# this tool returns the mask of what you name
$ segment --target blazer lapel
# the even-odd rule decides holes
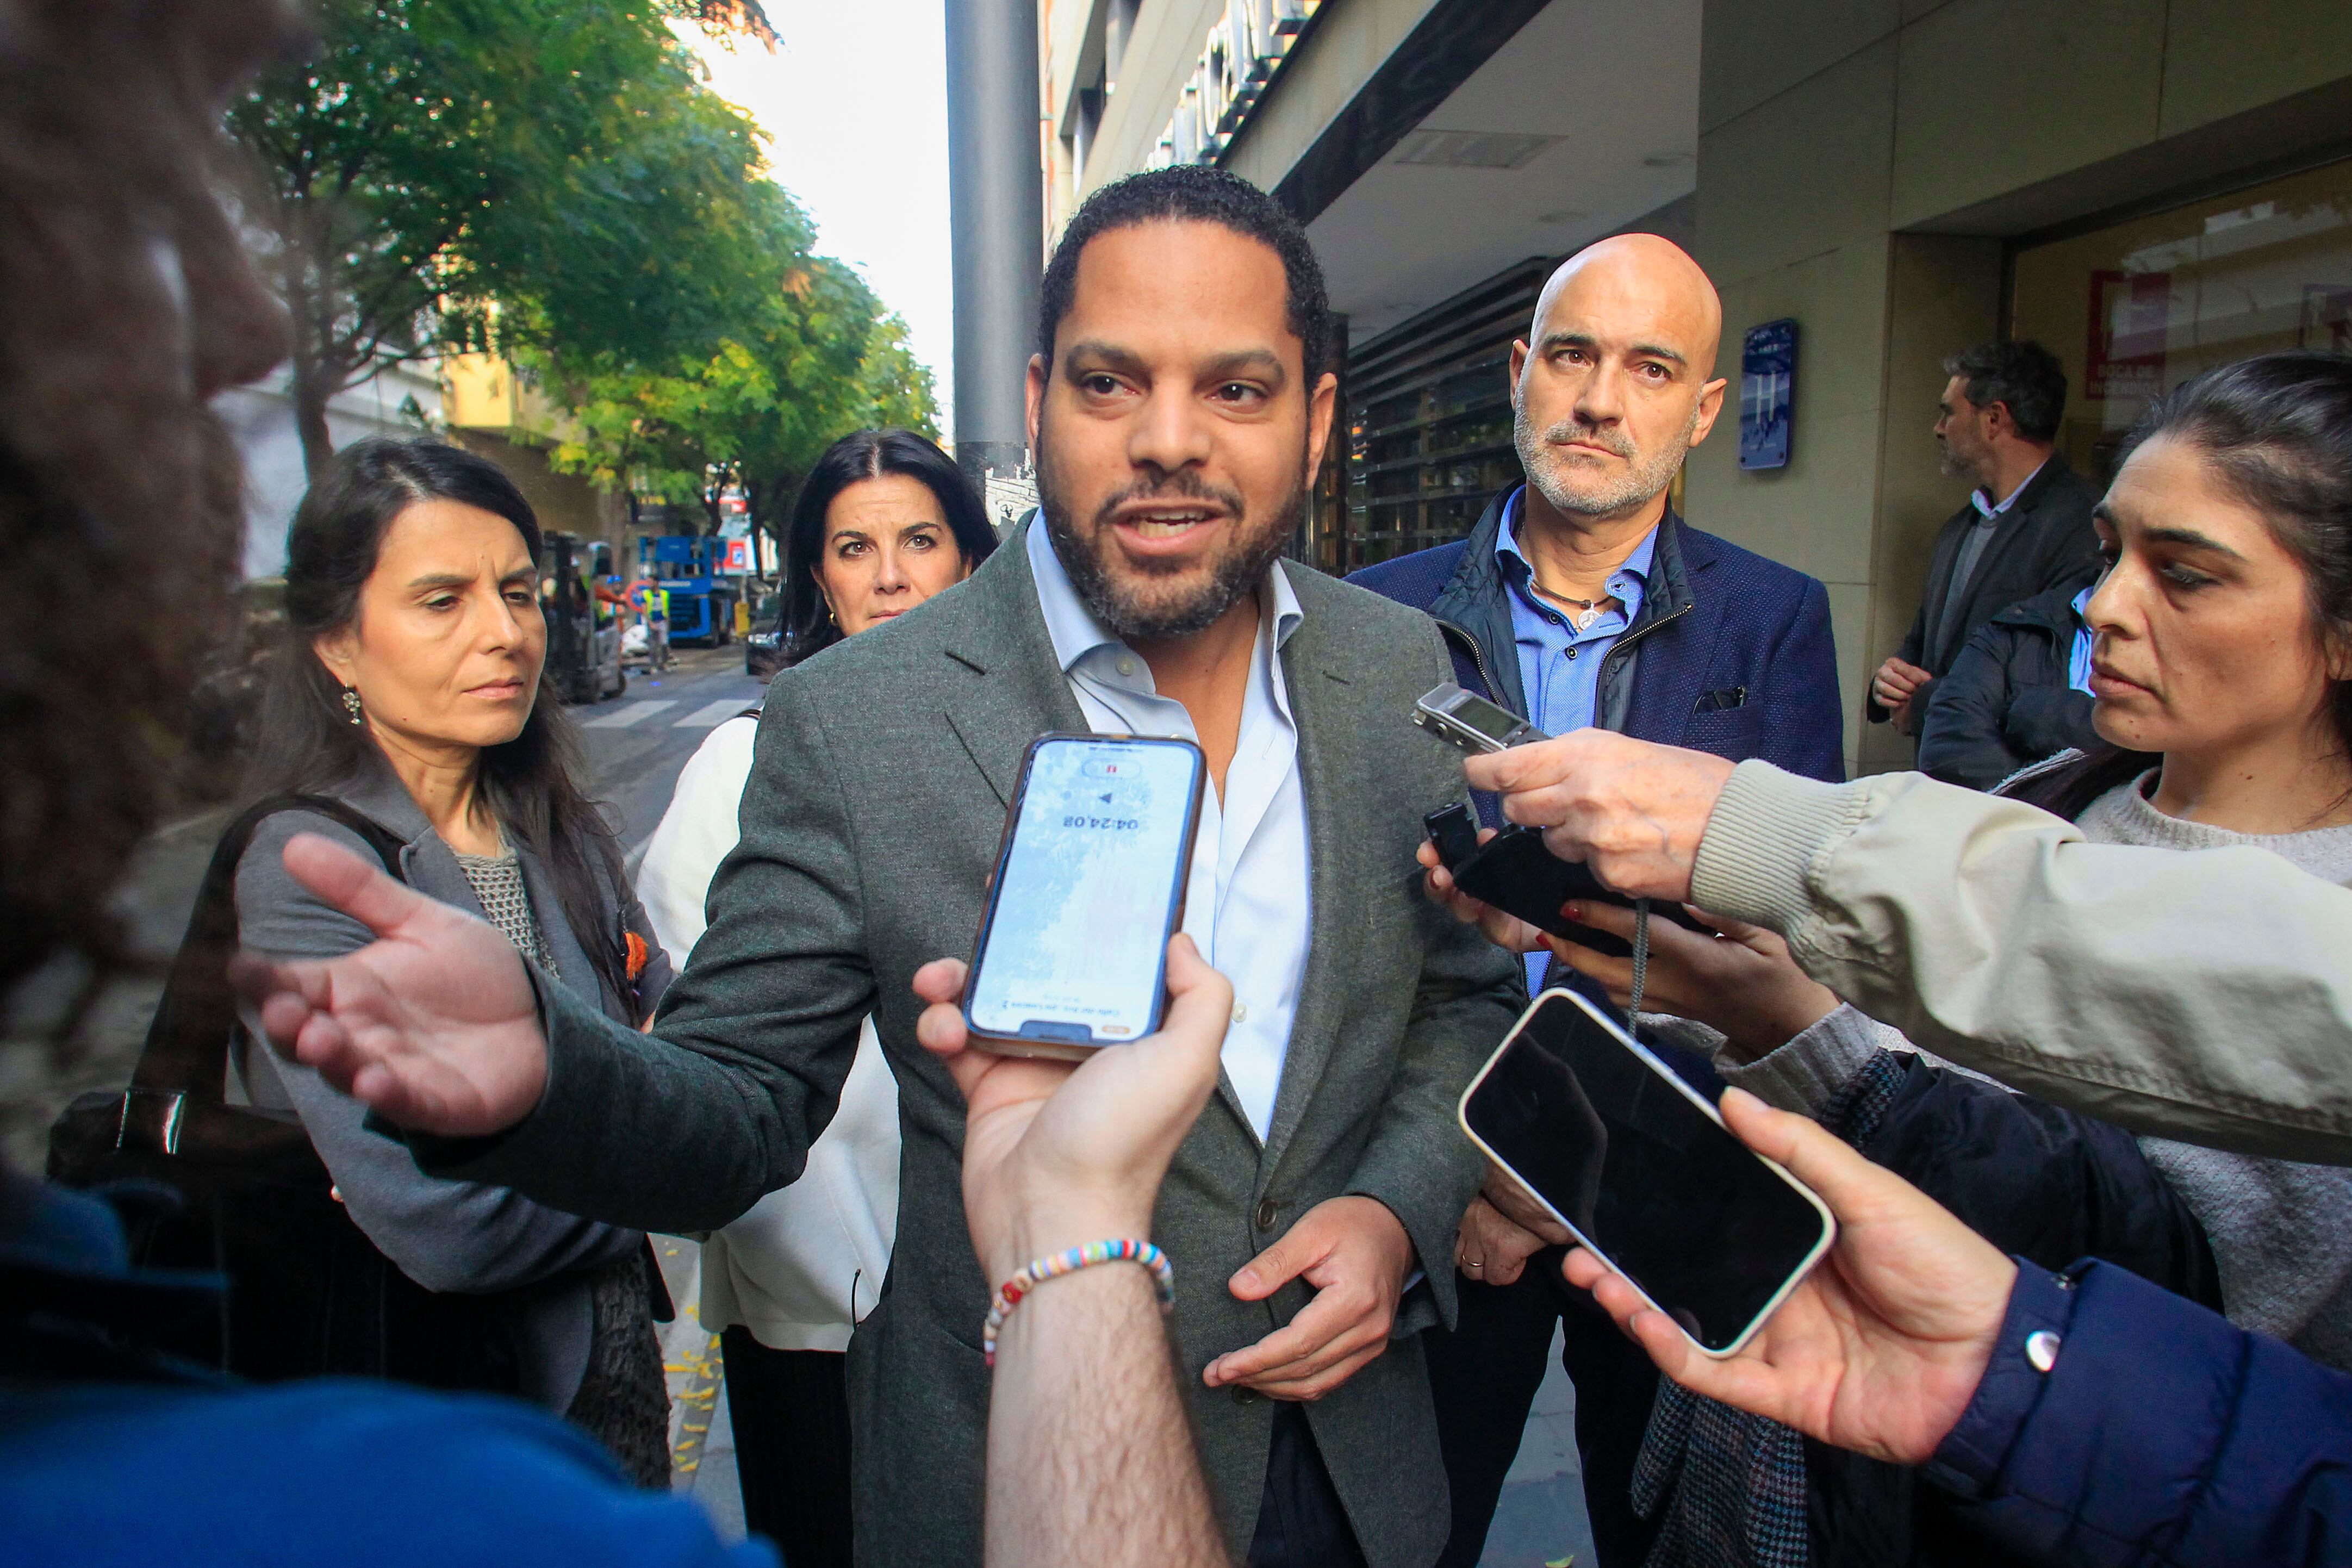
[[[1026,536],[1034,521],[1017,526],[967,583],[959,608],[961,624],[945,639],[946,657],[971,673],[971,682],[943,711],[948,726],[1002,804],[1010,807],[1025,748],[1037,735],[1051,731],[1085,731],[1088,725],[1063,674],[1037,604],[1036,585],[1027,560]]]
[[[1335,1044],[1340,996],[1346,978],[1340,963],[1351,948],[1337,932],[1346,902],[1339,870],[1342,858],[1331,847],[1351,819],[1361,821],[1365,814],[1350,809],[1351,772],[1342,763],[1348,749],[1336,741],[1346,721],[1349,680],[1345,671],[1322,658],[1315,619],[1309,615],[1283,650],[1284,675],[1298,732],[1297,761],[1307,813],[1313,928],[1288,1047],[1259,1168],[1261,1182],[1273,1173],[1301,1122]]]

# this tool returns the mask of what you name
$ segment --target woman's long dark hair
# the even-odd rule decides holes
[[[2280,542],[2306,574],[2313,625],[2326,645],[2352,647],[2352,356],[2312,352],[2281,352],[2253,357],[2193,376],[2154,405],[2126,440],[2122,458],[2158,437],[2179,441],[2197,449],[2242,502],[2263,515]],[[2352,756],[2352,681],[2337,680],[2330,692],[2329,707],[2340,746]]]
[[[542,563],[543,541],[534,512],[518,488],[495,464],[461,448],[429,438],[370,438],[342,450],[302,499],[289,531],[285,580],[286,637],[264,710],[255,795],[280,792],[331,793],[361,779],[382,757],[368,728],[349,722],[340,685],[315,653],[315,640],[352,625],[362,588],[376,568],[383,539],[394,520],[413,505],[434,499],[453,501],[497,514],[516,527],[535,565]],[[478,784],[503,827],[547,865],[567,921],[602,979],[625,1003],[630,995],[612,900],[624,882],[620,858],[611,825],[579,787],[580,745],[577,731],[544,671],[530,717],[516,739],[480,751]]]
[[[908,429],[861,429],[835,442],[817,460],[795,499],[786,539],[781,647],[786,664],[796,663],[842,639],[843,633],[830,616],[818,584],[829,507],[838,495],[856,483],[890,474],[904,475],[925,484],[939,502],[969,573],[993,552],[998,542],[979,497],[954,461],[932,441]]]

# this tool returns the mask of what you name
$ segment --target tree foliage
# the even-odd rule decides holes
[[[861,278],[840,263],[812,254],[812,226],[790,198],[771,184],[759,196],[739,262],[760,283],[761,301],[706,358],[663,366],[553,350],[530,356],[525,365],[573,415],[577,430],[551,454],[555,468],[586,476],[601,488],[702,506],[715,521],[720,491],[740,486],[754,525],[778,530],[793,492],[823,448],[848,430],[872,425],[902,425],[936,437],[934,383],[908,349],[903,321],[885,313]]]
[[[311,470],[331,453],[325,406],[337,391],[404,360],[454,349],[550,344],[617,363],[668,363],[701,357],[760,306],[758,280],[737,265],[744,240],[766,220],[754,193],[764,186],[756,129],[697,81],[690,58],[667,32],[667,16],[691,16],[773,39],[754,0],[321,0],[313,57],[268,76],[229,115],[230,131],[254,153],[260,186],[250,209],[294,322],[293,402]]]

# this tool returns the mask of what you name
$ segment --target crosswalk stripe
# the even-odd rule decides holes
[[[711,728],[727,721],[743,711],[748,705],[741,698],[730,698],[714,701],[674,721],[671,727],[679,729]]]
[[[627,728],[677,705],[675,700],[656,700],[628,703],[613,711],[584,721],[583,728]]]

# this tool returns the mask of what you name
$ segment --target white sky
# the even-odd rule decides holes
[[[775,179],[796,198],[818,226],[818,250],[856,267],[881,300],[908,321],[913,352],[934,373],[943,435],[952,443],[952,304],[941,0],[764,0],[781,41],[773,56],[750,40],[737,40],[732,50],[707,44],[697,29],[679,24],[679,34],[706,60],[712,89],[750,114],[770,136],[768,153]]]

